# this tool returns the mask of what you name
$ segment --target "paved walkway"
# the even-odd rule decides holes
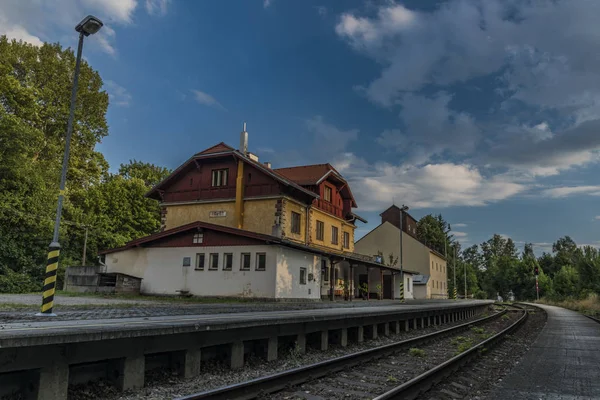
[[[530,350],[520,363],[487,398],[493,399],[530,400],[559,400],[600,399],[600,324],[576,312],[557,307],[540,305],[548,314],[547,323]]]

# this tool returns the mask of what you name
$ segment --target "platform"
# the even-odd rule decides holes
[[[557,399],[565,400],[600,399],[600,324],[576,312],[557,307],[535,304],[547,311],[547,322],[532,347],[519,364],[487,398],[492,399],[533,400],[542,399],[546,400]]]
[[[0,324],[0,395],[20,391],[25,397],[40,400],[66,400],[70,376],[82,380],[79,371],[91,369],[101,372],[99,378],[111,379],[117,388],[123,390],[143,387],[147,360],[163,357],[167,367],[176,369],[181,376],[188,378],[199,374],[202,360],[215,354],[227,358],[232,369],[243,368],[246,353],[259,352],[268,361],[277,359],[279,349],[294,347],[294,351],[305,352],[307,345],[326,351],[329,343],[344,346],[351,340],[360,342],[403,330],[417,329],[471,318],[487,309],[492,301],[469,300],[421,304],[396,304],[369,305],[281,311],[255,311],[184,315],[172,315],[84,320],[41,320]]]

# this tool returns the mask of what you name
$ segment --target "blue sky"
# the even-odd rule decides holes
[[[85,40],[84,57],[101,75],[111,99],[108,114],[110,134],[99,147],[113,168],[133,158],[175,168],[192,154],[221,141],[236,145],[243,120],[248,122],[250,150],[277,167],[329,161],[350,181],[359,206],[356,212],[370,220],[356,231],[360,237],[379,223],[379,213],[393,203],[408,204],[414,217],[441,212],[465,246],[480,243],[496,233],[512,237],[519,245],[532,241],[538,254],[559,237],[568,234],[581,244],[600,245],[600,157],[600,59],[595,56],[600,37],[600,2],[592,0],[568,1],[472,0],[426,1],[225,0],[221,1],[131,0],[59,0],[51,2],[8,0],[0,3],[0,33],[36,44],[49,40],[73,47],[77,37],[72,27],[86,14],[95,14],[107,24],[100,33]]]

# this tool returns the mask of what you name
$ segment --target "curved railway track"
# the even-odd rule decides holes
[[[412,399],[428,389],[476,356],[481,349],[488,349],[523,323],[527,317],[527,311],[517,306],[504,307],[501,312],[459,325],[428,334],[386,345],[362,351],[255,379],[179,398],[178,400],[229,400],[265,398],[274,393],[311,381],[330,376],[334,373],[348,370],[353,367],[362,366],[371,361],[381,359],[407,349],[426,345],[460,333],[468,330],[474,326],[488,324],[506,314],[509,307],[517,308],[523,313],[516,321],[506,328],[472,347],[417,376],[389,390],[389,380],[385,386],[388,386],[386,392],[377,396],[370,396],[371,392],[380,393],[386,390],[374,384],[364,383],[357,384],[367,389],[363,392],[355,392],[356,396],[364,398],[369,397],[377,399]],[[320,399],[324,397],[300,392],[298,396],[285,396],[285,398],[295,398]],[[357,381],[347,380],[350,386]],[[352,393],[352,389],[345,392]]]

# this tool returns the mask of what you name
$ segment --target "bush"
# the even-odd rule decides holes
[[[18,273],[7,267],[0,267],[0,293],[24,293],[37,292],[42,289],[42,283],[40,280],[32,278],[30,275]]]
[[[487,294],[486,292],[482,290],[479,290],[475,293],[474,297],[477,299],[487,299]]]
[[[412,348],[409,350],[409,354],[414,357],[425,357],[426,355],[425,351],[421,349],[416,348]]]

